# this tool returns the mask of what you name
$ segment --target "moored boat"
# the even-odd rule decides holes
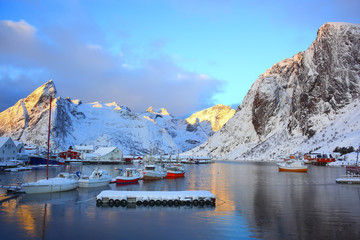
[[[166,178],[167,174],[167,172],[163,170],[163,168],[157,165],[153,164],[147,164],[149,165],[145,165],[143,172],[143,179],[146,180],[157,180],[161,179]]]
[[[128,184],[137,183],[141,177],[137,169],[135,168],[126,168],[123,174],[119,176],[116,177],[116,183],[119,184]]]
[[[296,172],[307,172],[308,168],[309,167],[305,166],[303,161],[293,161],[289,160],[289,161],[282,163],[278,163],[278,165],[279,171]]]
[[[181,164],[174,164],[168,167],[167,168],[167,178],[177,178],[184,177],[185,175],[185,170]]]
[[[79,180],[79,187],[84,188],[97,187],[104,186],[108,185],[111,181],[112,180],[112,176],[108,174],[105,170],[101,169],[95,169],[90,176],[81,176]]]
[[[25,192],[30,194],[37,193],[49,193],[56,192],[69,191],[75,189],[79,186],[79,183],[75,176],[68,173],[59,173],[56,178],[41,179],[35,182],[30,182],[22,184],[21,187]]]

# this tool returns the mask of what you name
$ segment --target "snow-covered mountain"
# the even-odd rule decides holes
[[[196,122],[197,121],[202,122],[206,121],[210,123],[211,123],[212,129],[215,132],[219,130],[224,126],[226,122],[234,116],[235,112],[236,111],[229,106],[227,106],[220,104],[214,106],[204,110],[195,113],[185,119],[191,124],[195,124]]]
[[[195,121],[190,124],[187,120],[174,117],[163,108],[157,109],[149,107],[147,111],[142,113],[135,113],[125,106],[120,106],[116,103],[83,103],[79,100],[72,101],[68,98],[57,97],[54,83],[50,80],[27,97],[18,101],[14,106],[0,113],[0,136],[8,136],[28,144],[35,144],[41,146],[46,146],[48,128],[50,96],[53,96],[52,107],[52,129],[51,146],[60,149],[66,149],[70,146],[84,144],[98,146],[116,146],[123,150],[125,154],[145,154],[151,149],[165,153],[174,153],[186,151],[207,140],[210,135],[214,133],[211,123],[213,118],[223,121],[219,116],[213,115],[206,121]]]
[[[206,142],[191,151],[198,154],[210,153],[222,159],[255,160],[262,160],[277,159],[291,153],[303,153],[315,150],[322,152],[332,151],[336,146],[359,146],[360,140],[360,25],[344,23],[326,23],[318,31],[317,38],[306,51],[297,54],[274,65],[258,78],[254,83],[234,115],[221,130],[217,132]]]

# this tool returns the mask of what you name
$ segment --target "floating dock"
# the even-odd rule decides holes
[[[104,204],[108,204],[110,206],[122,206],[124,207],[128,205],[147,206],[191,206],[189,205],[196,206],[215,206],[216,200],[215,195],[208,191],[123,191],[105,190],[100,193],[97,197],[96,203],[98,207]]]

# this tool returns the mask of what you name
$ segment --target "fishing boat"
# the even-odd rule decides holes
[[[173,164],[167,167],[167,178],[177,178],[184,177],[185,175],[185,170],[182,165],[183,164],[175,163],[177,164]]]
[[[119,184],[126,184],[137,183],[141,177],[140,174],[136,168],[126,168],[123,174],[120,175],[116,177],[116,183]]]
[[[51,112],[52,96],[50,96],[49,116],[48,135],[47,164],[46,179],[41,179],[35,182],[24,183],[20,185],[21,189],[26,193],[47,193],[67,191],[75,189],[79,186],[79,183],[75,176],[68,173],[62,173],[58,174],[56,178],[49,178],[48,175],[50,148],[50,140],[51,118]]]
[[[167,172],[161,167],[155,164],[146,164],[143,171],[143,179],[146,180],[157,180],[161,179],[166,178],[167,174]]]
[[[304,163],[303,161],[294,161],[290,160],[283,163],[278,163],[278,165],[279,171],[296,172],[307,172],[308,168]]]
[[[108,174],[105,170],[101,169],[95,169],[90,176],[86,176],[86,175],[80,177],[79,182],[79,187],[82,188],[99,187],[108,185],[111,181],[112,180],[112,176]]]

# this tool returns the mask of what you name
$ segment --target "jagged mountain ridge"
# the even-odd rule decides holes
[[[187,120],[174,117],[163,108],[155,109],[151,107],[144,113],[135,113],[125,106],[120,106],[115,103],[83,103],[78,100],[72,101],[68,98],[56,97],[56,89],[54,83],[50,80],[27,97],[18,101],[14,106],[0,113],[0,136],[8,136],[28,144],[34,144],[45,147],[47,143],[47,136],[50,96],[53,96],[52,106],[51,139],[51,146],[60,149],[66,149],[70,146],[84,144],[92,145],[96,147],[105,146],[117,146],[127,154],[141,154],[148,153],[151,149],[165,153],[173,153],[182,152],[190,149],[205,141],[213,133],[210,117],[208,121],[197,122],[189,124]]]
[[[276,159],[282,156],[297,152],[302,153],[317,149],[321,151],[331,151],[338,145],[359,144],[360,139],[355,137],[354,133],[360,134],[359,112],[360,80],[360,25],[344,23],[326,23],[318,31],[317,38],[306,51],[297,54],[274,65],[258,78],[254,83],[234,115],[221,130],[216,133],[205,143],[195,148],[192,152],[199,154],[209,153],[222,159],[257,160],[263,160]]]

